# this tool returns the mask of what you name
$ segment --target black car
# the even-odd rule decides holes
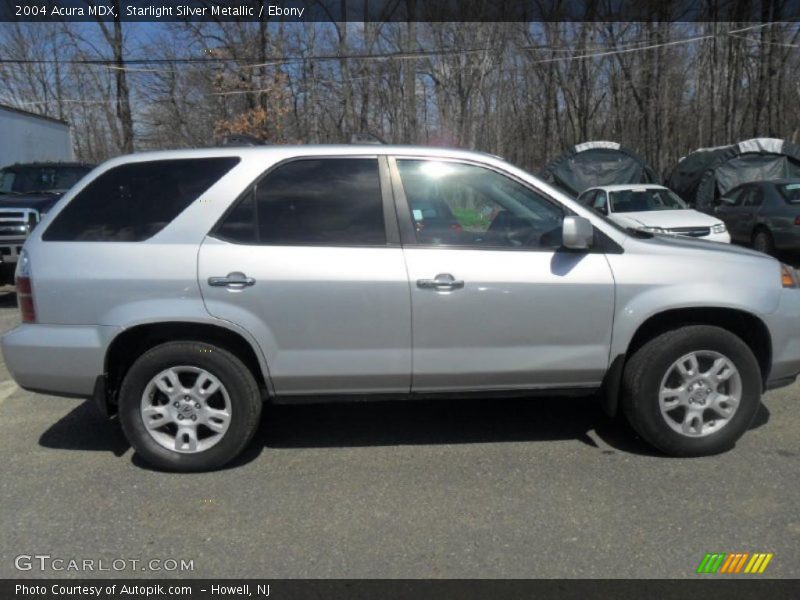
[[[42,163],[14,164],[0,170],[0,256],[3,262],[0,266],[0,285],[12,283],[17,260],[23,244],[28,234],[57,201],[66,192],[94,167],[88,163]]]
[[[751,245],[757,250],[770,254],[778,250],[800,250],[800,178],[750,182],[739,185],[720,197],[713,213],[724,221],[733,241]]]

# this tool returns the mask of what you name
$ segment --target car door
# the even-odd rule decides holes
[[[560,239],[564,208],[543,194],[507,174],[476,162],[396,157],[390,163],[406,264],[411,284],[413,392],[593,386],[599,383],[608,365],[614,302],[614,286],[611,271],[603,252],[574,252],[561,249]],[[461,227],[444,238],[428,236],[409,207],[430,198],[447,203]]]
[[[764,198],[764,194],[762,188],[758,185],[751,185],[744,197],[742,203],[742,210],[739,216],[739,227],[741,234],[741,238],[749,242],[752,240],[752,236]]]
[[[715,207],[714,214],[716,216],[724,222],[733,240],[740,241],[744,238],[741,219],[743,209],[742,204],[744,197],[748,194],[749,186],[744,185],[734,189],[720,197],[719,204]]]
[[[314,394],[348,394],[374,392],[409,393],[411,372],[410,311],[409,286],[383,157],[303,158],[279,164],[268,171],[239,200],[204,241],[199,252],[199,281],[208,312],[250,331],[264,353],[275,393],[279,396]]]

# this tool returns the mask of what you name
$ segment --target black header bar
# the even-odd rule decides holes
[[[264,22],[273,21],[296,22],[413,22],[579,22],[584,21],[613,22],[651,21],[670,22],[730,21],[751,23],[800,20],[800,0],[0,0],[0,22],[122,21],[129,22]]]

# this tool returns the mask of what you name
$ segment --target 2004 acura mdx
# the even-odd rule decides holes
[[[207,149],[139,154],[112,160],[93,171],[55,206],[28,239],[16,275],[23,323],[1,340],[7,365],[22,388],[56,394],[92,397],[108,412],[117,412],[129,441],[142,456],[159,467],[185,471],[217,468],[234,458],[250,441],[258,424],[263,401],[290,402],[316,398],[408,398],[470,392],[501,395],[597,391],[608,413],[621,408],[640,435],[667,454],[689,456],[716,453],[731,447],[750,425],[764,390],[793,382],[800,369],[800,292],[795,272],[765,255],[727,245],[625,230],[523,171],[493,157],[463,151],[371,145]]]

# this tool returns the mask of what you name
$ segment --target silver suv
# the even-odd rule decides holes
[[[728,450],[750,425],[764,390],[793,382],[800,369],[800,292],[795,272],[763,254],[729,245],[623,229],[525,172],[493,157],[469,152],[425,148],[364,145],[210,149],[139,154],[110,161],[95,170],[58,202],[27,241],[16,274],[23,323],[2,338],[7,365],[21,387],[53,394],[93,397],[106,413],[116,413],[136,452],[158,467],[185,471],[217,468],[237,456],[255,434],[263,401],[290,402],[336,398],[427,397],[475,392],[500,396],[596,392],[609,414],[621,410],[644,438],[669,455],[703,455]]]

